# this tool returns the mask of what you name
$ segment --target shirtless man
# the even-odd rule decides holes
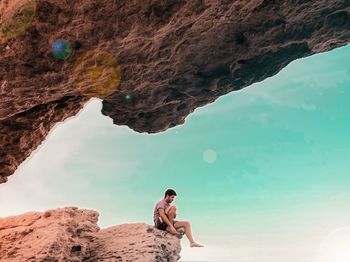
[[[172,189],[167,189],[164,198],[156,203],[154,210],[154,223],[155,227],[161,230],[165,230],[173,235],[177,235],[181,234],[176,230],[181,227],[185,228],[185,233],[190,243],[190,247],[204,247],[193,239],[190,222],[186,221],[178,221],[173,219],[176,217],[176,205],[170,205],[171,202],[173,202],[176,196],[176,192]]]

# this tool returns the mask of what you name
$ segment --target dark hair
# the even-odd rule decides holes
[[[168,194],[170,196],[175,195],[176,196],[177,195],[175,191],[176,190],[171,189],[167,189],[165,192],[165,196],[164,196],[165,198]]]

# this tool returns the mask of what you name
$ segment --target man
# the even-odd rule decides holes
[[[176,205],[170,205],[174,200],[177,194],[173,189],[167,189],[165,193],[164,198],[156,203],[154,210],[154,214],[153,218],[155,227],[161,230],[165,230],[173,235],[177,235],[181,234],[176,230],[181,227],[185,228],[185,233],[190,243],[190,247],[202,247],[204,246],[194,241],[191,230],[191,224],[187,221],[178,221],[173,219],[176,217]]]

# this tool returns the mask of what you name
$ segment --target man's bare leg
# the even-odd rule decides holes
[[[187,221],[177,221],[174,225],[175,229],[182,227],[186,228],[185,229],[185,234],[187,237],[190,243],[190,247],[202,247],[204,246],[196,242],[193,238],[191,227],[190,223]]]
[[[176,207],[175,205],[171,205],[165,212],[168,218],[172,225],[174,225],[174,219],[176,216]],[[171,231],[169,225],[166,229],[166,231],[174,235],[181,236],[182,238],[182,234],[178,232],[174,231],[176,232]]]
[[[176,206],[172,205],[172,207],[171,205],[167,211],[169,211],[165,214],[167,215],[169,220],[171,223],[172,224],[174,223],[174,219],[176,216]]]

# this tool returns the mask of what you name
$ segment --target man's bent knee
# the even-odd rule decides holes
[[[190,222],[188,221],[177,221],[173,224],[177,226],[175,227],[186,227],[190,226]]]
[[[175,213],[176,211],[176,206],[172,205],[173,206],[168,207],[165,212],[166,213]]]

